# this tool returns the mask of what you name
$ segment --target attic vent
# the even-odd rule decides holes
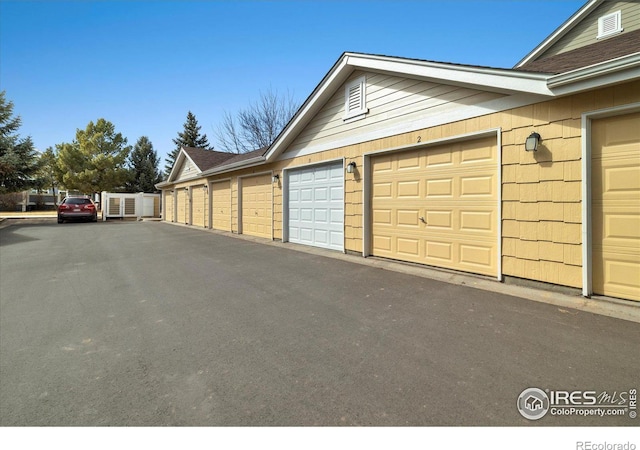
[[[366,80],[364,76],[345,84],[345,114],[343,119],[351,121],[363,118],[368,113],[368,109],[366,107]]]
[[[598,39],[606,37],[623,31],[621,24],[621,10],[613,13],[600,17],[598,21]]]

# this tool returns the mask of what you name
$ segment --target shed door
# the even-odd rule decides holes
[[[212,196],[212,227],[219,230],[231,231],[231,183],[228,179],[227,181],[214,182],[211,186]]]
[[[208,214],[206,210],[207,199],[207,195],[204,188],[204,185],[197,185],[192,188],[191,193],[192,197],[191,206],[191,224],[195,226],[202,227],[206,227],[206,217],[208,217]]]
[[[242,213],[241,217],[242,227],[242,233],[259,237],[272,238],[272,181],[270,174],[241,178],[241,191]]]
[[[640,125],[640,113],[624,115],[592,121],[592,274],[593,293],[633,300],[640,300]]]
[[[174,222],[174,198],[173,193],[169,191],[165,191],[164,196],[164,221]]]
[[[497,276],[498,248],[498,184],[497,180],[498,150],[494,137],[383,155],[371,159],[372,177],[372,241],[371,246],[373,255],[481,274]]]
[[[187,206],[188,196],[187,192],[184,188],[180,188],[176,190],[176,222],[184,224],[188,223],[187,220]]]
[[[290,171],[288,176],[289,240],[291,242],[343,251],[344,247],[344,173],[342,161],[334,163],[304,168]]]

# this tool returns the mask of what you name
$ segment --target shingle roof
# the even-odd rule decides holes
[[[640,30],[625,32],[617,36],[606,39],[599,42],[570,51],[545,58],[529,62],[518,68],[517,70],[555,74],[562,73],[585,67],[635,53],[640,52]]]
[[[227,160],[236,156],[235,154],[199,148],[187,147],[183,147],[185,152],[198,167],[200,171],[204,171],[218,165]]]

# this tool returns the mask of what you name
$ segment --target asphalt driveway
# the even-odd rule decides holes
[[[638,387],[640,324],[563,308],[320,256],[168,224],[148,222],[71,223],[59,225],[45,219],[39,223],[22,222],[0,230],[0,425],[115,425],[119,426],[322,425],[428,426],[433,425],[638,425],[629,415],[612,417],[546,416],[536,422],[523,418],[515,405],[524,388],[625,392]]]

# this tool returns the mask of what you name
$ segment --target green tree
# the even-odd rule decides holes
[[[172,140],[177,147],[169,153],[166,159],[165,171],[165,175],[168,176],[172,169],[181,147],[192,147],[212,150],[213,148],[209,143],[206,134],[202,135],[200,133],[201,126],[199,126],[195,116],[190,110],[187,115],[187,119],[183,126],[183,131],[178,133],[178,137]]]
[[[132,146],[127,146],[127,139],[120,133],[116,133],[114,125],[101,117],[96,123],[89,122],[85,130],[77,129],[76,138],[72,143],[57,144],[58,160],[58,166],[62,173],[62,182],[67,189],[88,193],[119,190],[124,188],[128,178],[129,172],[125,164]]]
[[[1,91],[0,96],[0,193],[16,192],[24,190],[34,185],[34,176],[38,169],[38,161],[37,152],[30,137],[22,138],[16,133],[21,125],[21,118],[13,115],[14,103],[5,99],[6,91]]]
[[[134,146],[133,150],[129,156],[129,161],[130,179],[126,189],[131,192],[144,192],[148,193],[156,191],[155,185],[161,181],[161,175],[159,169],[159,165],[160,161],[156,152],[153,148],[152,144],[148,137],[142,135],[138,140]]]
[[[39,161],[39,169],[37,175],[36,181],[38,189],[47,189],[51,188],[54,193],[59,186],[62,178],[62,174],[58,166],[58,160],[57,155],[52,147],[48,147],[40,156]]]

